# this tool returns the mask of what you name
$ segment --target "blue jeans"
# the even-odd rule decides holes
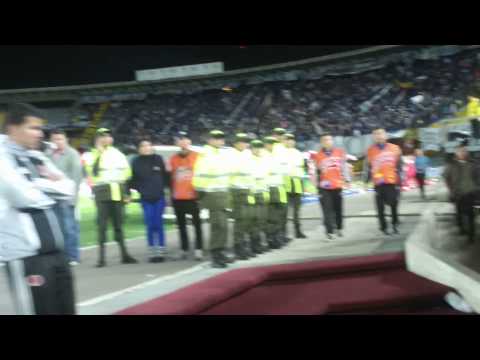
[[[62,228],[64,234],[65,242],[65,252],[69,259],[69,261],[80,261],[79,248],[79,242],[80,228],[78,223],[75,217],[75,207],[69,203],[63,201],[60,203]]]
[[[153,202],[142,200],[141,203],[143,208],[144,214],[144,219],[147,230],[148,243],[149,247],[164,247],[164,233],[163,216],[165,205],[165,201],[166,200],[163,199]]]

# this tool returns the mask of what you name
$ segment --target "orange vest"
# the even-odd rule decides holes
[[[368,150],[367,157],[371,170],[371,176],[372,180],[375,185],[388,184],[398,184],[400,179],[397,170],[397,166],[401,156],[401,149],[396,145],[387,142],[384,149],[380,150],[377,144],[371,146]]]
[[[323,189],[333,190],[336,189],[343,189],[344,181],[342,171],[342,167],[345,160],[346,162],[346,156],[344,151],[337,148],[333,148],[329,157],[323,150],[314,155],[314,160],[317,167],[320,171],[320,177],[318,181],[318,186]]]
[[[180,200],[193,200],[197,198],[196,192],[192,184],[194,166],[198,156],[196,152],[191,151],[187,156],[183,157],[178,154],[174,155],[170,158],[170,164],[171,176],[173,195],[173,199]]]

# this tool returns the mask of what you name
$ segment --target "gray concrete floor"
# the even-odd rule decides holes
[[[74,269],[78,314],[109,314],[127,307],[168,293],[228,270],[212,269],[207,262],[183,261],[169,261],[159,264],[151,264],[147,262],[146,240],[142,239],[128,240],[128,249],[141,263],[133,265],[120,265],[118,246],[112,242],[108,247],[108,267],[100,269],[94,267],[97,257],[97,248],[90,248],[82,251],[82,263]],[[399,235],[386,237],[378,229],[378,222],[375,216],[373,192],[345,198],[345,236],[333,242],[325,242],[324,233],[319,205],[314,203],[303,205],[302,210],[302,217],[308,219],[303,221],[303,229],[309,239],[296,239],[283,249],[273,251],[250,260],[235,263],[230,268],[267,265],[321,259],[367,255],[380,253],[401,251],[406,238],[414,228],[422,211],[429,204],[419,200],[418,191],[403,193],[400,207],[401,223]],[[0,314],[14,314],[5,277],[0,275]],[[176,231],[167,232],[167,246],[172,254],[179,252],[179,240]],[[205,238],[209,239],[208,226],[204,225]],[[193,240],[193,229],[190,229],[191,240]],[[426,191],[433,191],[433,186]]]

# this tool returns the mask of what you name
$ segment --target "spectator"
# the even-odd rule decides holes
[[[78,222],[75,216],[75,210],[78,200],[78,194],[83,177],[81,160],[79,153],[68,144],[68,139],[65,132],[61,130],[55,130],[50,134],[50,139],[56,146],[56,150],[49,152],[48,156],[57,167],[71,180],[75,182],[75,197],[70,201],[61,201],[60,206],[61,210],[65,241],[65,249],[71,265],[76,266],[80,260],[79,249],[79,242],[80,230]]]
[[[55,168],[41,152],[33,150],[39,149],[42,136],[43,115],[36,109],[26,104],[16,104],[8,111],[4,125],[6,135],[0,141],[0,196],[4,207],[0,221],[0,259],[6,263],[8,277],[18,315],[75,315],[75,306],[73,278],[67,259],[63,251],[63,239],[58,217],[53,209],[56,203],[55,198],[69,199],[73,196],[74,184]]]
[[[425,183],[426,173],[429,166],[429,161],[428,157],[426,157],[421,149],[417,149],[415,152],[415,175],[419,186],[422,199],[426,200],[425,189],[424,190]]]
[[[478,189],[475,183],[474,174],[474,166],[469,160],[468,152],[465,145],[462,144],[457,147],[455,154],[455,158],[453,162],[447,166],[443,175],[447,186],[449,190],[451,200],[456,204],[456,214],[457,224],[460,230],[461,235],[468,235],[469,242],[474,242],[475,238],[474,206],[477,198]],[[467,218],[468,224],[465,224],[465,218]]]
[[[163,261],[165,256],[165,240],[163,219],[163,215],[165,207],[165,198],[164,189],[168,184],[168,180],[163,158],[159,155],[155,154],[151,142],[147,140],[142,140],[138,146],[139,156],[134,159],[132,163],[132,176],[129,182],[129,187],[138,191],[141,196],[141,203],[143,208],[145,224],[147,228],[147,232],[148,244],[150,252],[150,262],[155,263]]]

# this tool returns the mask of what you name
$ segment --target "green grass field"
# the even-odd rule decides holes
[[[80,246],[83,247],[97,244],[96,208],[93,200],[84,197],[80,197],[79,203],[80,217],[81,215],[80,226]],[[139,203],[134,202],[126,206],[126,217],[124,226],[125,238],[130,239],[145,236],[145,227],[143,219],[143,211]],[[108,241],[113,241],[113,230],[110,224],[108,232]],[[165,224],[165,230],[167,230],[174,226],[173,224]]]

